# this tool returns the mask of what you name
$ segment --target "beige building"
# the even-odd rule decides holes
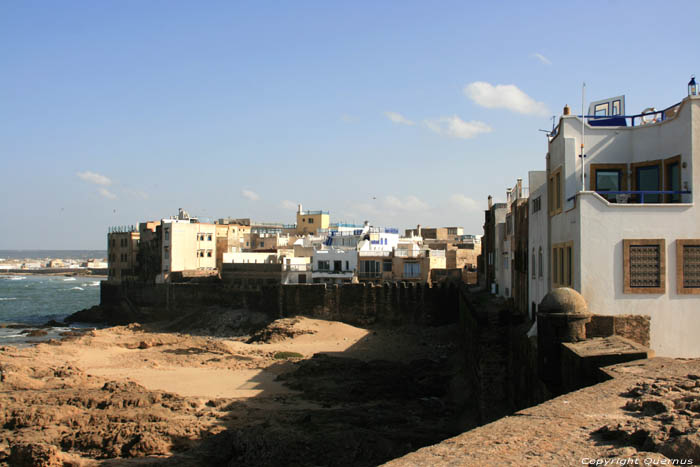
[[[129,278],[133,278],[136,274],[138,252],[140,236],[139,232],[133,227],[114,227],[109,229],[108,236],[108,281],[121,281]]]
[[[302,211],[302,204],[299,204],[296,216],[296,235],[303,235],[316,233],[320,229],[328,229],[330,225],[330,216],[328,211]]]
[[[462,236],[464,232],[462,227],[443,227],[437,228],[421,227],[419,224],[416,229],[405,229],[405,237],[410,237],[414,236],[421,237],[425,240],[431,239],[436,240],[449,240],[454,241],[457,237]]]
[[[251,229],[250,222],[246,224],[230,223],[222,223],[226,221],[222,219],[216,224],[216,267],[220,272],[223,261],[223,254],[231,252],[240,252],[248,247]]]
[[[165,219],[162,222],[162,240],[161,247],[162,269],[155,281],[160,282],[169,282],[173,273],[179,272],[183,274],[216,274],[216,225],[194,222],[189,220]]]

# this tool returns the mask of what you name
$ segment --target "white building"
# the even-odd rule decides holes
[[[528,247],[530,255],[528,271],[529,279],[528,297],[531,304],[529,313],[530,319],[536,319],[537,307],[549,290],[549,253],[548,236],[547,191],[547,180],[546,171],[530,171],[528,174],[530,193],[528,205],[529,212],[528,227]]]
[[[156,278],[156,282],[169,282],[172,272],[185,272],[216,273],[216,225],[212,224],[199,223],[192,219],[162,219],[161,263],[162,265],[161,272]]]
[[[326,249],[315,250],[312,259],[312,279],[315,284],[320,282],[341,284],[351,282],[356,273],[357,268],[358,254],[356,249],[346,249],[336,248],[331,246]]]
[[[594,103],[588,113],[602,118],[587,119],[583,141],[581,118],[565,113],[550,141],[547,162],[549,222],[550,287],[571,286],[584,296],[591,312],[604,315],[641,314],[651,316],[651,346],[659,356],[700,358],[700,209],[695,204],[694,186],[700,186],[700,97],[694,95],[661,112],[649,112],[644,116],[624,117],[624,98],[620,97]],[[582,141],[585,142],[585,183],[582,188],[582,162],[579,156]]]

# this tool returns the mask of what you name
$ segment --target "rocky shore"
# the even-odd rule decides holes
[[[340,323],[301,318],[289,318],[267,323],[264,316],[242,310],[206,310],[178,322],[124,326],[79,332],[27,348],[0,347],[0,465],[145,465],[314,465],[376,465],[457,434],[475,425],[464,402],[465,383],[455,346],[458,332],[455,325],[432,328],[362,329]]]

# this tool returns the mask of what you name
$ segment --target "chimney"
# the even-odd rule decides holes
[[[566,116],[570,115],[571,111],[571,110],[567,103],[563,109],[563,115]]]
[[[298,214],[302,214],[302,205],[300,202],[298,205]]]
[[[490,194],[488,197],[488,205],[489,211],[493,206],[493,202],[492,197]]]
[[[421,226],[419,223],[417,226],[417,234],[420,238],[422,235]]]
[[[516,199],[518,199],[522,198],[522,180],[523,179],[519,178],[517,180],[517,195]]]

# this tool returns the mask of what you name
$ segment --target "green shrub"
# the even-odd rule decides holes
[[[299,358],[303,358],[303,355],[299,353],[295,352],[287,351],[281,351],[283,352],[278,352],[274,354],[274,359],[282,359]]]

